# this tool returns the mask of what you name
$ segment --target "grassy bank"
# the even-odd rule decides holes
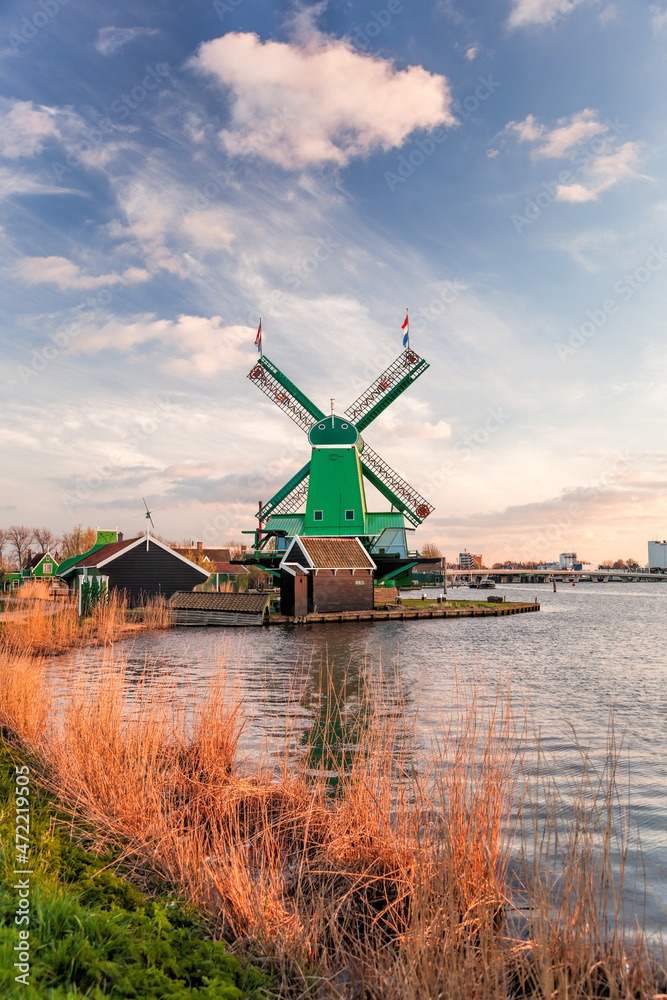
[[[0,995],[22,997],[26,1000],[73,1000],[84,997],[234,1000],[267,995],[268,979],[251,966],[243,967],[238,959],[228,954],[224,945],[211,940],[202,919],[183,901],[152,899],[115,873],[118,852],[97,854],[86,850],[71,835],[70,823],[53,798],[38,789],[36,772],[31,783],[30,834],[30,902],[29,937],[30,971],[27,982],[16,982],[15,947],[19,939],[16,921],[17,901],[15,865],[15,768],[25,768],[25,759],[3,744],[0,755]]]
[[[0,624],[0,651],[17,655],[55,655],[84,645],[107,645],[137,630],[169,628],[171,623],[170,615],[162,600],[149,601],[144,608],[129,610],[124,599],[112,592],[106,601],[95,608],[89,617],[80,620],[76,607],[69,603],[56,607],[45,584],[32,582],[23,585],[16,593],[13,601]]]
[[[237,748],[247,718],[222,656],[216,674],[189,692],[153,676],[130,677],[102,650],[97,679],[81,678],[58,695],[50,688],[47,666],[37,659],[0,656],[0,722],[20,750],[38,762],[54,795],[90,825],[100,851],[125,851],[138,877],[174,886],[205,917],[209,930],[257,958],[277,976],[280,995],[411,1000],[438,998],[498,1000],[652,999],[667,983],[647,952],[641,933],[628,935],[611,853],[624,847],[614,819],[617,794],[613,747],[605,774],[584,772],[576,796],[566,806],[544,785],[531,803],[524,790],[522,740],[523,720],[514,718],[508,693],[463,684],[454,713],[442,722],[435,748],[422,752],[393,679],[367,679],[359,689],[354,714],[327,697],[310,739],[287,732],[283,754],[253,767],[243,765]],[[519,823],[525,823],[536,855],[511,858],[510,849]]]

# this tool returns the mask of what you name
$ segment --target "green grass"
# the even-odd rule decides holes
[[[0,745],[0,997],[19,997],[23,1000],[78,1000],[82,998],[143,998],[149,1000],[235,1000],[268,995],[268,979],[254,967],[244,967],[237,958],[228,954],[224,944],[207,939],[204,922],[185,904],[176,900],[154,901],[111,870],[115,858],[96,856],[70,838],[69,828],[51,797],[37,790],[34,774],[31,783],[31,848],[30,945],[30,986],[15,982],[15,945],[19,940],[14,918],[19,897],[14,886],[15,850],[14,765],[23,763],[14,752]]]

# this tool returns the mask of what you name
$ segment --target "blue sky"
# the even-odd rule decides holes
[[[0,15],[0,114],[2,419],[2,523],[46,524],[59,533],[77,522],[135,530],[142,496],[161,508],[157,528],[164,536],[222,542],[253,526],[257,500],[266,500],[308,458],[305,438],[247,380],[258,317],[262,315],[266,354],[322,407],[334,396],[340,413],[399,351],[406,305],[410,307],[412,345],[432,367],[368,432],[368,442],[436,506],[415,541],[436,541],[450,557],[466,547],[494,559],[548,557],[573,549],[592,562],[620,556],[646,560],[646,540],[667,535],[665,414],[667,367],[665,342],[667,267],[664,92],[667,63],[667,3],[629,0],[382,1],[292,5],[242,1],[90,4],[76,0],[11,3]]]

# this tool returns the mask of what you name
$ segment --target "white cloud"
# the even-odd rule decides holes
[[[557,187],[556,200],[572,202],[596,201],[599,194],[625,179],[636,177],[640,159],[640,144],[629,141],[615,149],[619,133],[624,126],[600,120],[597,110],[587,108],[571,116],[559,119],[553,127],[549,129],[532,115],[519,122],[513,121],[508,123],[503,134],[515,136],[519,142],[532,144],[531,159],[567,159],[582,171],[583,179],[563,184]]]
[[[652,15],[651,25],[655,36],[667,26],[667,7],[661,7],[656,4],[650,6],[650,10]]]
[[[184,218],[182,224],[182,230],[190,239],[195,246],[204,249],[210,249],[229,248],[234,238],[226,213],[218,208],[210,208],[189,215]]]
[[[609,131],[609,125],[598,120],[598,112],[593,109],[585,109],[573,115],[570,119],[562,118],[558,120],[555,127],[549,130],[531,115],[521,122],[509,122],[505,129],[506,134],[515,134],[520,142],[530,142],[536,144],[531,154],[533,159],[546,158],[560,158],[571,154],[581,146],[581,144],[602,133]]]
[[[96,276],[85,274],[78,265],[64,257],[51,256],[49,257],[27,257],[18,262],[14,270],[19,279],[29,284],[42,283],[54,283],[62,290],[77,289],[92,289],[123,281],[131,283],[145,282],[150,274],[144,269],[133,267],[126,270],[122,276],[111,274]]]
[[[596,157],[586,170],[587,178],[587,183],[576,183],[559,186],[557,190],[557,200],[572,202],[595,201],[601,193],[623,180],[637,176],[637,169],[639,162],[639,148],[636,143],[628,142],[612,153]]]
[[[159,33],[159,29],[140,27],[128,28],[104,27],[99,30],[97,37],[94,43],[94,48],[103,55],[107,56],[114,54],[127,43],[140,36],[145,35],[154,35]]]
[[[74,190],[56,185],[51,181],[45,182],[38,177],[23,170],[13,170],[0,164],[0,198],[7,198],[13,195],[54,194],[60,195],[67,194],[82,194]]]
[[[478,46],[472,45],[465,51],[465,58],[471,62],[473,61],[475,57],[478,53]]]
[[[182,315],[175,321],[156,319],[153,314],[137,316],[128,322],[113,318],[96,327],[90,327],[77,336],[70,349],[73,353],[92,354],[111,349],[124,353],[148,352],[151,346],[160,356],[159,368],[164,371],[182,376],[212,377],[226,370],[251,365],[257,356],[254,347],[255,330],[245,326],[224,326],[220,316],[207,317]],[[167,348],[171,356],[164,355]]]
[[[512,0],[512,11],[508,22],[510,27],[519,27],[531,24],[542,24],[555,23],[570,15],[574,9],[588,0]]]
[[[605,25],[615,20],[618,12],[615,4],[609,4],[599,13],[598,19],[601,24]]]
[[[40,106],[35,107],[32,101],[11,100],[0,97],[0,155],[8,159],[33,156],[40,153],[49,140],[61,138],[54,109]]]
[[[230,33],[202,45],[192,63],[199,72],[209,75],[233,92],[232,127],[219,133],[226,150],[235,155],[256,154],[289,170],[331,162],[342,165],[377,148],[387,149],[400,146],[414,129],[431,129],[440,124],[453,125],[455,121],[450,110],[451,98],[447,79],[415,65],[398,71],[390,61],[355,51],[347,41],[326,38],[312,29],[300,28],[298,43],[265,42],[251,33]]]

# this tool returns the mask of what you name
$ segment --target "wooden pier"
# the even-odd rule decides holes
[[[427,620],[445,618],[485,618],[536,612],[540,610],[540,604],[536,602],[526,603],[518,603],[489,604],[489,607],[480,604],[459,608],[448,606],[431,605],[423,608],[401,607],[361,611],[351,611],[335,613],[313,613],[295,618],[279,615],[272,615],[268,621],[268,625],[343,623],[341,622]]]

